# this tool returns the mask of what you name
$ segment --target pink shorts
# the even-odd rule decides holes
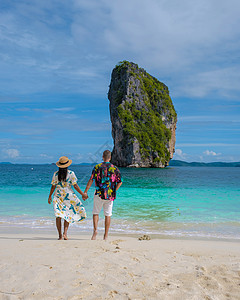
[[[112,216],[112,213],[113,201],[109,200],[104,200],[99,197],[99,195],[94,195],[94,199],[93,214],[99,215],[100,212],[103,206],[104,214],[106,216]]]

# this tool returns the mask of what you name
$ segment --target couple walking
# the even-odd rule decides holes
[[[56,219],[56,225],[60,241],[63,237],[67,241],[67,232],[70,223],[79,222],[86,218],[86,213],[82,203],[73,190],[72,185],[76,191],[80,193],[84,202],[88,197],[88,191],[95,179],[95,189],[93,209],[93,231],[92,240],[96,240],[99,215],[100,212],[103,207],[105,218],[105,228],[104,239],[107,240],[111,219],[113,203],[116,197],[116,192],[122,184],[120,172],[117,167],[110,163],[111,157],[111,153],[108,149],[103,152],[103,162],[97,165],[93,168],[91,176],[83,193],[78,185],[76,176],[74,172],[67,169],[73,161],[64,156],[60,158],[56,164],[60,169],[54,173],[51,184],[52,185],[47,203],[51,204],[53,192],[54,193],[53,200],[54,208]],[[62,235],[62,219],[64,219],[64,231]]]

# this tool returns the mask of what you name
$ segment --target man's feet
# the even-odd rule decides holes
[[[62,240],[62,235],[59,235],[59,236],[58,240]]]
[[[108,235],[104,234],[103,239],[104,240],[106,241],[108,239]]]
[[[67,234],[63,234],[63,236],[64,240],[68,240]]]
[[[92,236],[91,240],[96,240],[97,232],[98,231],[94,231]]]

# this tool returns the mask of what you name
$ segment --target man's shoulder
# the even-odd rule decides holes
[[[101,167],[103,163],[102,162],[97,164],[94,166],[94,169],[97,169]]]
[[[100,164],[96,164],[93,168],[93,171],[91,171],[96,173],[99,172],[99,171],[102,167],[102,163],[98,163]]]
[[[119,169],[115,166],[116,165],[110,164],[108,168],[110,172],[113,172],[118,171],[119,173]]]
[[[96,164],[94,168],[95,170],[102,169],[107,169],[111,172],[119,171],[119,170],[116,166],[111,163],[108,163],[102,162],[98,164],[97,165]]]

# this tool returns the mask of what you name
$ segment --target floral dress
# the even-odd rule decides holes
[[[66,178],[66,182],[58,181],[58,171],[54,173],[51,184],[56,185],[56,189],[54,193],[53,202],[55,214],[56,217],[60,217],[64,219],[69,223],[80,222],[86,218],[86,213],[81,201],[74,192],[71,186],[77,184],[77,179],[73,171],[68,170],[67,176]]]

